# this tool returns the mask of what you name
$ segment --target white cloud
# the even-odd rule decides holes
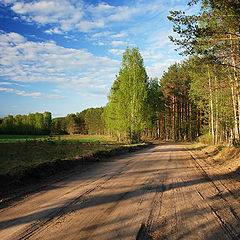
[[[113,54],[116,55],[122,55],[124,51],[125,50],[115,49],[109,49],[108,51]]]
[[[154,50],[150,48],[146,50],[142,52],[141,52],[143,59],[154,61],[157,61],[163,58],[163,53],[160,51],[162,50],[158,51]]]
[[[112,38],[121,38],[126,36],[128,34],[126,32],[123,32],[119,33],[111,35]]]
[[[101,31],[90,35],[88,35],[88,39],[92,41],[93,43],[93,44],[101,46],[103,45],[107,45],[112,44],[110,45],[116,46],[120,45],[125,44],[123,41],[115,40],[121,38],[122,38],[128,35],[127,34],[126,32],[115,33],[110,31]],[[97,41],[99,42],[96,42]]]
[[[39,92],[28,93],[24,91],[14,89],[10,88],[4,88],[0,87],[0,91],[3,92],[17,94],[17,95],[30,97],[37,98],[45,98],[54,99],[65,98],[62,96],[57,95],[53,94],[47,94]]]
[[[51,28],[46,30],[47,33],[54,33],[74,31],[90,32],[95,29],[101,29],[116,22],[125,22],[131,20],[135,16],[140,16],[143,14],[149,14],[155,12],[162,6],[161,1],[156,0],[153,2],[141,2],[131,6],[115,6],[102,2],[98,4],[90,4],[86,1],[81,0],[75,1],[77,0],[45,0],[25,1],[17,0],[13,1],[9,0],[3,0],[4,3],[10,6],[13,11],[23,20],[29,22],[34,22],[41,25],[46,25],[48,26],[52,24]]]
[[[95,98],[93,99],[98,98],[106,98],[106,93],[102,94],[90,93],[77,93],[80,95],[87,98],[91,99]]]
[[[103,32],[99,32],[92,35],[92,38],[97,38],[106,37],[110,35],[112,33],[109,31],[101,31]]]
[[[0,82],[0,85],[12,85],[12,83],[8,82]]]
[[[52,34],[63,34],[63,33],[59,28],[55,27],[56,28],[50,29],[45,31],[45,33]]]
[[[10,81],[19,82],[27,82],[31,83],[36,82],[48,82],[57,83],[58,87],[66,87],[75,89],[86,88],[91,84],[97,86],[102,81],[111,81],[118,70],[120,62],[106,57],[99,57],[95,56],[86,50],[78,49],[66,48],[56,45],[56,43],[52,41],[48,42],[36,42],[28,41],[18,34],[12,33],[3,33],[0,37],[0,57],[1,70],[0,75],[4,82]]]
[[[58,89],[53,89],[52,91],[56,93],[62,93],[62,90]]]
[[[15,2],[11,8],[14,12],[20,15],[25,17],[27,21],[34,21],[43,25],[49,23],[55,23],[58,21],[62,21],[63,24],[64,22],[65,21],[69,21],[69,20],[73,22],[80,20],[82,18],[83,14],[82,10],[79,8],[75,8],[69,1],[65,0],[57,1],[59,0],[50,0],[46,1],[42,0],[44,1],[21,2],[19,1]]]
[[[28,22],[35,22],[42,25],[53,24],[57,25],[58,31],[69,31],[74,29],[75,24],[79,23],[84,16],[84,12],[83,5],[80,1],[74,4],[69,1],[65,0],[50,0],[34,1],[26,2],[17,0],[8,2],[5,0],[5,4],[11,4],[11,9],[17,14],[24,20]]]
[[[172,30],[171,29],[167,29],[163,28],[161,29],[160,29],[156,32],[157,31],[153,31],[148,39],[148,42],[152,45],[150,46],[155,48],[153,49],[158,49],[166,46],[166,44],[170,43],[170,40],[168,36],[173,34]]]
[[[0,0],[5,4],[10,4],[16,2],[16,0]]]
[[[0,42],[3,44],[9,44],[7,43],[14,44],[18,44],[26,42],[26,39],[21,35],[17,33],[13,32],[9,33],[5,33],[2,31],[0,31],[1,35],[0,33]]]
[[[87,8],[88,12],[92,13],[93,16],[96,16],[101,17],[103,15],[110,14],[113,10],[114,12],[115,7],[105,3],[99,3],[97,6],[91,5],[90,4]]]
[[[103,19],[99,19],[95,21],[92,21],[84,20],[75,25],[76,28],[82,32],[85,32],[86,33],[92,30],[93,29],[98,28],[96,29],[103,28],[105,27],[105,23]]]
[[[7,82],[0,82],[0,85],[14,85],[22,87],[27,87],[25,85],[17,83]]]
[[[114,46],[124,45],[126,43],[123,41],[113,41],[110,43]]]
[[[145,42],[146,46],[144,50],[140,52],[143,56],[144,62],[148,64],[149,75],[151,75],[151,77],[155,77],[152,75],[159,76],[162,74],[163,70],[167,70],[168,65],[169,67],[168,61],[173,62],[170,60],[164,60],[167,59],[172,59],[171,54],[168,49],[174,49],[173,45],[170,41],[168,37],[171,33],[171,31],[165,28],[160,28],[160,29],[149,32],[148,35],[149,35]]]
[[[163,72],[167,70],[170,65],[171,65],[177,62],[177,63],[181,61],[178,59],[166,59],[166,60],[162,62],[158,62],[151,65],[153,66],[146,67],[147,72],[150,78],[151,77],[161,76]]]
[[[101,46],[106,45],[102,42],[98,42],[97,45]]]

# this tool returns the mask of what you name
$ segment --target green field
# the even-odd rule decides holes
[[[50,136],[38,135],[0,135],[0,143],[9,143],[20,142],[24,142],[30,140],[36,140],[40,139],[42,140],[47,138]]]
[[[107,136],[97,135],[81,135],[75,134],[77,135],[0,135],[0,143],[11,143],[20,142],[39,141],[62,141],[64,140],[70,142],[94,142],[98,141],[103,142],[114,142],[114,141],[111,137]]]
[[[119,143],[118,143],[108,136],[74,135],[50,136],[41,136],[7,135],[0,135],[0,174],[6,174],[8,173],[12,174],[28,167],[33,166],[40,164],[44,162],[49,162],[59,160],[66,160],[79,159],[83,156],[100,151],[110,150],[124,145]]]

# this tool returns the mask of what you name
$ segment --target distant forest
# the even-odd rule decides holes
[[[102,116],[103,114],[103,108],[91,108],[83,111],[79,113],[73,114],[69,114],[65,117],[53,118],[52,120],[52,115],[50,112],[38,113],[31,113],[27,115],[17,115],[14,117],[11,115],[0,120],[0,134],[29,134],[33,135],[60,134],[104,134],[104,120]]]
[[[187,16],[183,11],[171,11],[168,19],[173,22],[173,30],[178,38],[169,37],[181,51],[181,54],[188,56],[186,60],[172,65],[163,74],[161,78],[150,79],[147,75],[141,55],[138,48],[127,49],[123,54],[121,67],[110,91],[106,107],[87,109],[80,113],[70,114],[63,118],[57,118],[51,119],[51,113],[47,112],[25,115],[9,116],[0,120],[0,132],[12,134],[73,134],[77,133],[86,134],[110,134],[116,137],[118,141],[137,142],[146,137],[168,140],[179,140],[192,141],[200,138],[203,142],[216,144],[222,142],[232,145],[239,145],[240,125],[240,91],[239,87],[240,65],[240,9],[238,0],[206,0],[200,1],[194,0],[189,2],[190,6],[200,2],[202,6],[198,15]]]

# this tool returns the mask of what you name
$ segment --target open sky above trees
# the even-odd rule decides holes
[[[155,0],[151,1],[145,0],[102,1],[60,0],[36,1],[0,0],[0,117],[4,117],[10,114],[27,114],[31,112],[39,112],[50,111],[54,117],[65,116],[69,113],[79,112],[87,108],[104,106],[107,102],[107,96],[115,78],[119,71],[122,55],[127,46],[132,47],[138,46],[144,61],[148,77],[161,77],[162,73],[173,63],[182,59],[174,49],[174,45],[168,40],[168,35],[172,35],[172,23],[167,20],[170,10],[184,10],[192,12],[196,11],[197,6],[187,7],[187,0]]]

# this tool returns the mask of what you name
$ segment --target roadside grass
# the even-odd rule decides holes
[[[226,145],[221,144],[215,145],[210,145],[199,142],[195,143],[193,143],[186,146],[193,150],[200,151],[198,152],[202,153],[205,159],[209,164],[218,168],[219,170],[224,171],[228,171],[235,172],[239,174],[240,174],[240,148],[238,147],[230,147]]]
[[[116,148],[123,146],[129,146],[131,145],[122,144],[118,143],[108,136],[75,135],[55,136],[27,136],[1,135],[0,137],[2,141],[0,143],[0,174],[13,174],[24,169],[41,164],[41,163],[57,161],[58,160],[67,160],[80,159],[85,156],[101,151],[109,151]]]
[[[49,137],[48,135],[2,135],[1,133],[0,138],[0,143],[9,143],[20,142],[24,142],[30,140],[36,140],[41,139],[41,140],[45,139]]]
[[[22,142],[26,142],[34,140],[38,140],[42,141],[44,140],[51,141],[49,140],[55,141],[66,140],[69,142],[114,142],[114,141],[110,136],[100,135],[83,135],[78,134],[74,135],[0,135],[0,143],[7,143]]]
[[[186,143],[186,147],[188,147],[195,150],[201,150],[207,147],[207,145],[199,142],[193,142],[191,143]]]

